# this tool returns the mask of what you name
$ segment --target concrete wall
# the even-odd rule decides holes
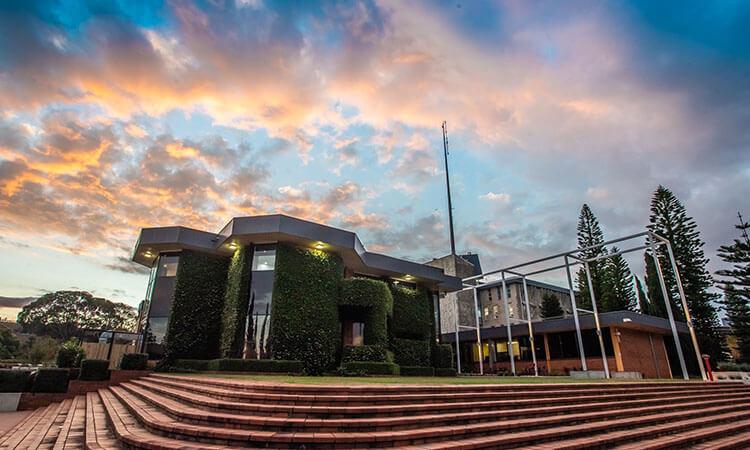
[[[449,293],[440,298],[439,304],[440,310],[440,333],[450,333],[455,332],[456,314],[456,298],[458,298],[459,318],[460,325],[474,325],[476,320],[475,317],[473,304],[473,293],[470,291],[455,293]],[[430,261],[424,264],[434,267],[437,267],[442,269],[446,275],[456,276],[462,278],[471,277],[474,273],[474,266],[470,263],[457,255],[447,255],[447,256]]]

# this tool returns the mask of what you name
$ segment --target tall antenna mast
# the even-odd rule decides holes
[[[451,251],[451,255],[456,255],[452,210],[452,203],[451,199],[449,175],[448,160],[448,150],[447,127],[446,121],[442,121],[442,126],[444,150],[446,181],[448,203],[449,223],[450,237]]]

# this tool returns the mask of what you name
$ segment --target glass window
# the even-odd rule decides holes
[[[179,256],[174,255],[166,256],[164,255],[159,257],[159,265],[157,273],[157,277],[172,277],[176,276],[179,260]]]
[[[498,305],[494,305],[493,308],[493,314],[495,319],[498,319],[499,315],[499,309]]]
[[[364,323],[360,322],[354,322],[352,332],[352,345],[359,346],[363,345],[364,333]]]
[[[275,266],[275,260],[276,252],[275,245],[257,245],[254,250],[252,266],[252,271],[273,271]]]
[[[487,317],[489,316],[489,309],[490,308],[486,307],[484,309],[484,316]]]
[[[506,289],[506,294],[507,298],[510,298],[511,296],[511,290],[510,286],[507,286]]]
[[[489,289],[488,292],[488,297],[489,301],[492,301],[492,289]]]
[[[514,317],[514,310],[513,306],[509,304],[508,306],[509,314],[509,315],[511,318]]]

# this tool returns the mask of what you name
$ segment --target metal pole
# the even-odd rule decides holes
[[[505,275],[502,271],[502,297],[503,301],[506,320],[508,343],[507,341],[508,349],[508,354],[510,359],[511,371],[514,376],[516,375],[515,363],[514,360],[512,335],[508,302]]]
[[[568,258],[566,255],[564,258],[569,289],[574,319],[578,341],[579,350],[582,366],[582,370],[586,371],[587,369],[586,359],[582,342],[582,335],[579,321],[578,312],[572,280]]]
[[[480,330],[480,313],[478,303],[477,289],[475,286],[473,289],[473,294],[475,310],[476,318],[476,331],[478,352],[479,360],[480,372],[483,376],[483,350],[481,341]]]
[[[444,151],[445,163],[446,179],[446,183],[448,203],[449,223],[450,238],[451,250],[451,255],[456,255],[455,246],[454,231],[452,209],[452,203],[451,199],[449,175],[448,160],[448,151],[447,128],[447,124],[444,120],[442,124]]]
[[[654,260],[666,308],[667,313],[675,344],[682,373],[685,380],[689,380],[689,376],[687,371],[675,322],[672,311],[670,298],[668,294],[657,252],[656,246],[654,243],[654,238],[649,235],[649,241],[651,244],[652,256]]]
[[[600,345],[601,354],[606,378],[610,378],[610,374],[602,335],[599,321],[597,305],[590,273],[590,269],[588,261],[584,262],[592,306],[593,314],[595,319],[596,331]]]
[[[532,354],[532,358],[534,369],[534,375],[538,377],[538,370],[534,341],[532,322],[531,314],[528,295],[526,276],[522,277],[526,309],[529,333],[529,338]]]
[[[461,375],[460,347],[459,334],[459,316],[458,297],[458,293],[454,293],[455,318],[455,333],[456,351],[457,373]]]
[[[666,244],[672,267],[675,276],[678,289],[685,314],[688,327],[690,332],[702,378],[705,382],[707,380],[707,376],[693,325],[691,315],[689,310],[681,281],[681,279],[671,245],[668,240]]]

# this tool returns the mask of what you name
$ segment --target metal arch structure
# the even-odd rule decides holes
[[[691,337],[702,379],[707,380],[706,374],[687,302],[671,244],[667,239],[649,230],[609,241],[601,244],[569,251],[464,278],[462,291],[473,290],[476,321],[474,326],[460,325],[458,319],[458,295],[456,295],[456,353],[458,372],[460,373],[459,329],[476,329],[477,345],[480,357],[480,373],[483,373],[483,350],[480,332],[480,317],[478,303],[477,290],[483,283],[486,276],[499,275],[502,281],[502,296],[507,327],[508,349],[512,373],[516,376],[516,371],[513,352],[513,343],[506,285],[506,273],[522,278],[526,319],[516,319],[516,322],[528,323],[531,349],[535,376],[539,376],[534,345],[533,328],[526,279],[531,276],[565,268],[573,313],[580,356],[583,370],[587,370],[586,358],[583,346],[579,317],[580,311],[594,316],[605,376],[610,379],[610,374],[599,319],[599,315],[590,272],[590,263],[627,253],[649,249],[654,260],[679,361],[682,374],[685,380],[689,379],[676,325],[657,251],[658,247],[665,246],[667,251],[678,289],[686,321]],[[571,266],[582,265],[585,269],[592,307],[591,311],[577,307],[571,272]],[[629,241],[645,237],[646,243],[642,245],[633,245],[615,252],[593,258],[586,258],[580,254],[585,251],[610,245]],[[542,263],[553,264],[549,267],[525,272],[524,269]],[[555,262],[562,259],[562,265]]]

